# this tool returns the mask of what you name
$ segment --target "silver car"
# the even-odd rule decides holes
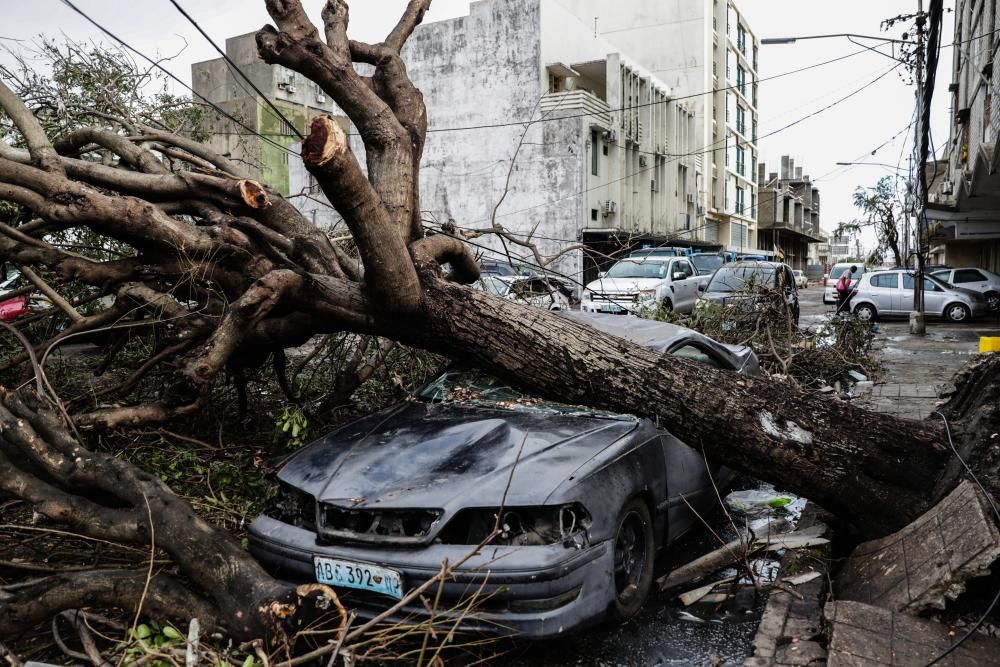
[[[856,293],[851,302],[852,311],[862,319],[873,320],[880,316],[901,316],[913,311],[913,291],[915,276],[913,272],[905,270],[891,270],[866,273],[860,279]],[[953,287],[936,277],[928,275],[924,279],[924,309],[928,315],[939,316],[952,322],[961,322],[986,315],[991,311],[984,296],[974,291]]]
[[[967,268],[945,269],[932,272],[932,275],[955,287],[971,290],[982,293],[993,311],[1000,311],[1000,275],[980,268],[972,267]]]

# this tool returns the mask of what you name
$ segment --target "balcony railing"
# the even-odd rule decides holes
[[[540,103],[540,109],[543,114],[552,114],[558,116],[558,112],[587,113],[595,117],[604,125],[610,127],[611,121],[610,106],[604,101],[587,91],[583,90],[568,91],[549,93],[543,96]]]

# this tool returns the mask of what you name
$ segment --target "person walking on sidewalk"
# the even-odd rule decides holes
[[[848,270],[843,273],[835,285],[835,290],[837,294],[837,307],[836,314],[839,314],[842,310],[850,314],[850,302],[853,295],[852,286],[852,276],[857,270],[857,266],[851,266]]]

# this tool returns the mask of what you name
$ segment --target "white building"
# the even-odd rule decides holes
[[[758,40],[734,2],[724,0],[559,0],[588,22],[602,36],[673,87],[674,97],[695,109],[695,142],[698,153],[695,164],[697,215],[692,225],[701,239],[716,241],[734,252],[758,247],[756,235],[757,201],[757,81]]]
[[[464,229],[488,229],[495,222],[537,245],[542,254],[550,257],[581,241],[602,253],[654,243],[687,244],[707,236],[696,221],[706,198],[701,155],[705,142],[697,118],[700,98],[673,101],[671,88],[620,40],[595,36],[593,21],[571,11],[575,0],[481,0],[471,4],[469,16],[420,25],[402,53],[412,80],[422,90],[428,112],[429,132],[422,162],[421,207],[431,227],[452,220]],[[594,258],[576,250],[560,256],[555,268],[586,281],[597,274]],[[475,240],[486,257],[500,259],[504,247],[497,237],[486,235]],[[744,205],[752,205],[752,153],[745,150],[741,163],[746,174]],[[323,225],[329,209],[301,197],[297,201]],[[292,166],[291,190],[296,193],[309,184],[307,173]],[[601,2],[609,10],[625,3]],[[747,133],[754,114],[743,121]],[[735,171],[738,159],[734,149],[731,164]],[[738,202],[734,184],[731,207]],[[716,153],[723,165],[725,150]],[[718,189],[723,193],[724,175]]]

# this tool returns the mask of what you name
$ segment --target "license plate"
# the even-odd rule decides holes
[[[364,563],[327,558],[318,556],[313,558],[317,582],[335,586],[352,588],[371,591],[387,595],[401,600],[403,594],[402,575],[397,571]]]

